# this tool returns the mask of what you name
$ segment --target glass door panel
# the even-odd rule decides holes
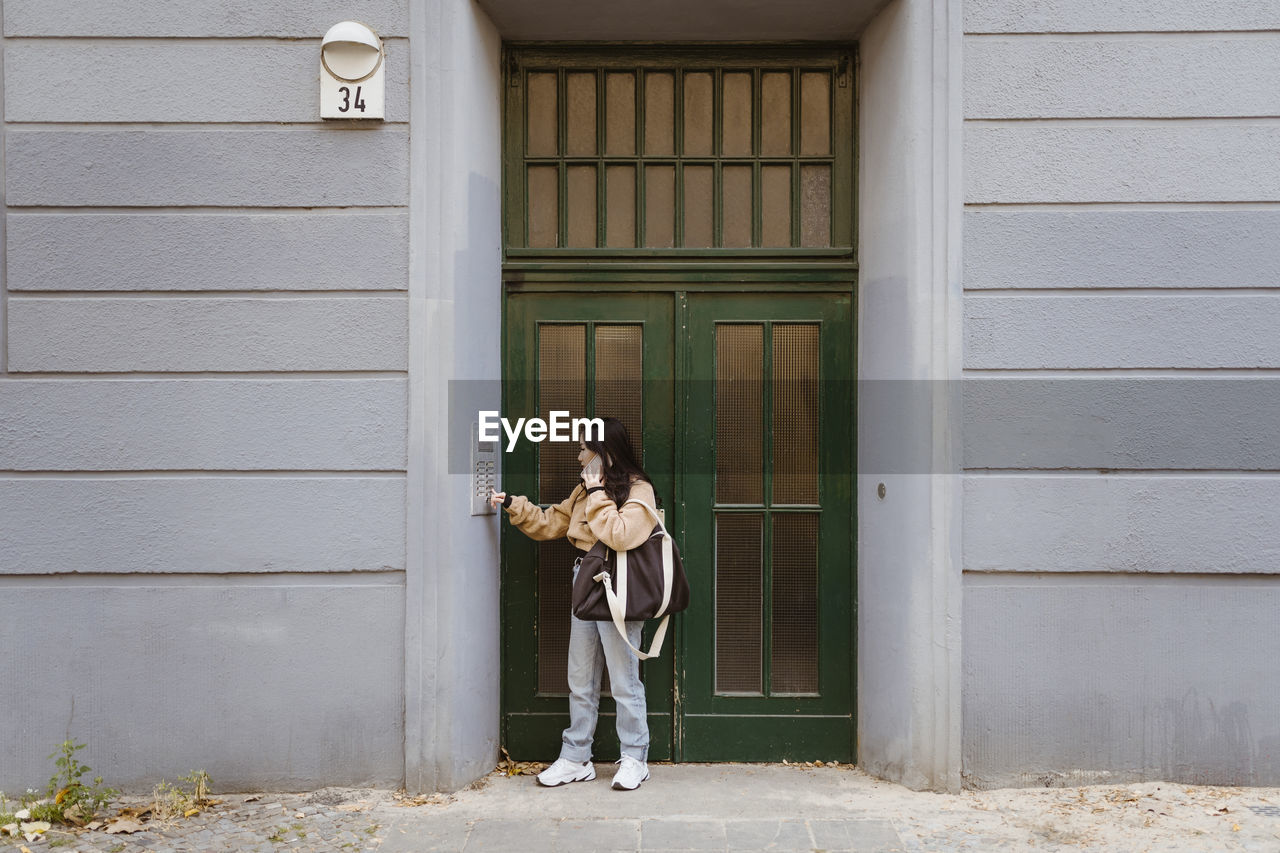
[[[853,560],[852,517],[853,431],[851,298],[846,295],[792,294],[691,294],[688,298],[688,397],[683,496],[685,564],[689,568],[694,604],[684,616],[678,738],[679,756],[685,760],[853,760]]]
[[[569,417],[615,416],[625,423],[666,507],[673,502],[672,297],[668,294],[629,294],[605,297],[582,294],[510,295],[507,300],[507,378],[504,384],[503,415],[509,419],[537,416],[549,420],[551,410],[569,411]],[[503,742],[513,756],[536,759],[554,758],[567,717],[566,663],[570,621],[571,566],[579,552],[565,539],[536,543],[508,527],[504,534],[503,597]],[[503,461],[503,487],[510,493],[527,495],[545,505],[562,501],[580,481],[576,442],[521,442]],[[650,712],[651,756],[656,760],[671,758],[672,654],[642,665]],[[603,760],[616,753],[612,701],[602,700],[596,752]]]

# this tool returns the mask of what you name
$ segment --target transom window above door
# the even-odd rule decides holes
[[[792,51],[782,48],[746,48],[682,53],[675,49],[616,52],[598,48],[571,54],[514,48],[509,51],[506,120],[507,247],[509,257],[580,252],[648,256],[703,254],[710,257],[751,253],[851,257],[853,226],[853,102],[852,57],[848,51]]]

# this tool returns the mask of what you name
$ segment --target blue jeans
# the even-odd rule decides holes
[[[579,762],[589,761],[597,722],[603,670],[608,665],[611,689],[617,709],[617,731],[622,753],[646,762],[649,740],[645,691],[639,675],[639,661],[623,641],[613,622],[583,621],[571,615],[572,620],[568,651],[568,682],[570,693],[570,725],[563,731],[560,757]],[[639,649],[641,641],[642,621],[625,622],[629,641]],[[575,563],[574,578],[579,569]]]

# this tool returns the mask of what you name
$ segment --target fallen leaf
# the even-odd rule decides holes
[[[245,803],[260,801],[262,797],[260,794],[255,794],[245,798],[243,801]]]
[[[184,812],[184,817],[189,818],[200,813],[200,808],[190,808]]]
[[[94,830],[103,825],[104,821],[96,820],[87,825],[86,829],[90,830]]]
[[[25,846],[20,846],[20,853],[31,853],[31,850]]]
[[[366,810],[368,808],[367,804],[361,803],[346,803],[335,806],[336,810],[347,812],[358,812]]]
[[[1240,831],[1241,828],[1239,824],[1233,824],[1232,829],[1232,831],[1236,831],[1236,832]]]
[[[18,823],[11,823],[0,827],[0,832],[7,834],[11,836],[16,836],[18,833]]]
[[[108,834],[131,833],[143,831],[144,827],[136,821],[129,818],[121,818],[112,822],[104,831]]]
[[[26,820],[30,818],[30,809],[23,809],[15,813],[14,817],[19,821]]]

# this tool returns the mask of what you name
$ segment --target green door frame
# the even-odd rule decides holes
[[[758,46],[508,45],[505,51],[503,335],[504,415],[535,414],[536,332],[538,322],[644,322],[646,347],[670,352],[645,363],[645,380],[681,382],[696,375],[705,353],[691,337],[692,327],[717,314],[713,306],[738,309],[739,320],[847,323],[848,335],[823,335],[824,363],[855,384],[853,306],[856,302],[855,78],[856,49],[851,45]],[[831,75],[831,175],[830,247],[767,248],[686,248],[677,239],[671,248],[606,248],[604,169],[619,165],[640,170],[657,162],[679,170],[694,162],[719,170],[731,157],[526,157],[526,92],[529,73],[557,73],[558,104],[565,104],[565,71],[596,71],[597,105],[603,105],[603,75],[609,70],[673,68],[678,82],[685,70],[754,70],[758,98],[760,69],[796,69],[794,96],[799,97],[799,72],[824,71]],[[848,611],[848,673],[832,696],[767,697],[772,713],[818,721],[810,734],[791,732],[779,749],[764,755],[750,745],[763,732],[747,723],[728,740],[714,715],[750,711],[748,697],[710,697],[703,714],[691,713],[684,727],[670,724],[683,713],[687,687],[703,675],[685,668],[691,626],[680,615],[667,645],[674,653],[643,665],[650,697],[652,757],[679,760],[852,759],[856,614],[852,426],[857,417],[850,398],[845,425],[850,439],[824,461],[838,467],[823,479],[823,495],[847,495],[848,569],[823,607],[843,599]],[[536,632],[536,584],[526,569],[536,562],[535,546],[503,524],[503,629],[502,738],[513,757],[550,758],[567,718],[563,696],[536,696],[536,673],[527,659],[515,661],[511,650]],[[595,248],[529,247],[526,168],[551,166],[559,169],[558,233],[566,233],[566,169],[573,164],[594,167],[598,176]],[[687,507],[696,487],[684,476],[690,456],[707,448],[700,437],[683,435],[701,401],[674,394],[665,416],[656,415],[647,398],[645,440],[648,467],[664,503],[676,509],[673,530],[684,541],[690,533]],[[536,495],[536,451],[528,445],[505,461],[504,485],[517,492]],[[605,700],[596,746],[602,758],[614,749]],[[640,181],[636,193],[636,246],[644,246],[644,185]],[[791,223],[798,235],[800,193],[793,177]],[[825,544],[835,543],[836,512],[822,520]],[[650,343],[648,332],[669,322],[666,344]],[[701,750],[715,734],[728,748],[717,756]],[[637,110],[635,151],[642,150],[644,112]],[[796,177],[807,160],[795,153],[777,162],[791,162]],[[706,551],[705,529],[687,544],[694,551]],[[752,234],[757,243],[761,232],[760,211],[755,210]],[[756,145],[759,150],[760,100],[755,101]],[[799,132],[793,119],[793,152],[799,152]],[[666,421],[660,429],[648,427],[651,415]],[[565,127],[560,126],[558,150],[565,151]],[[596,109],[598,140],[606,131]],[[759,160],[754,179],[759,204]],[[721,151],[718,122],[714,151]],[[765,741],[777,731],[764,726]],[[825,608],[819,618],[831,623]]]
[[[528,418],[540,411],[537,393],[539,334],[544,325],[584,325],[587,330],[585,356],[586,415],[595,417],[593,329],[596,324],[639,325],[643,328],[643,435],[638,437],[659,502],[665,507],[675,506],[675,461],[673,456],[675,412],[672,335],[673,318],[669,298],[657,293],[610,293],[607,298],[582,298],[576,294],[542,293],[504,298],[504,366],[502,412]],[[503,630],[502,739],[511,754],[554,758],[545,751],[555,748],[567,720],[565,695],[540,692],[537,654],[507,654],[512,646],[535,649],[539,622],[538,571],[563,572],[566,585],[569,577],[568,567],[540,566],[538,545],[504,523],[502,530],[502,623]],[[659,760],[672,758],[673,655],[665,655],[642,666],[648,699],[652,757]],[[538,445],[522,440],[503,460],[503,489],[539,500]],[[617,752],[612,699],[602,699],[597,737],[599,755],[608,756]],[[564,496],[543,495],[544,503],[561,500]]]

